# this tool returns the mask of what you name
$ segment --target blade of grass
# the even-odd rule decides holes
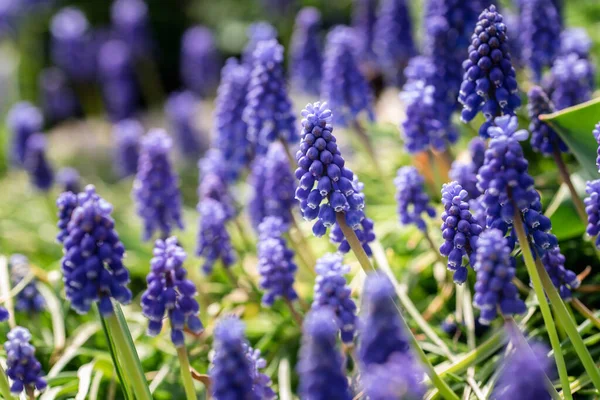
[[[125,373],[124,374],[123,368],[119,359],[117,356],[118,349],[117,351],[111,332],[105,319],[98,310],[98,315],[101,322],[102,326],[107,342],[113,363],[116,372],[124,393],[125,398],[128,400],[134,400],[135,398],[132,393],[132,389],[127,383],[124,377]]]

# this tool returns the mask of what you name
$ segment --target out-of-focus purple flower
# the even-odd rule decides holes
[[[133,296],[127,286],[129,282],[129,273],[123,264],[125,249],[114,227],[114,221],[111,216],[113,206],[96,194],[94,186],[88,185],[84,191],[78,195],[78,204],[73,210],[66,231],[66,236],[62,240],[64,248],[64,256],[62,260],[62,270],[64,278],[66,296],[71,304],[71,308],[80,314],[86,314],[93,303],[97,303],[100,313],[104,315],[110,315],[114,312],[111,298],[122,304],[128,304]],[[70,209],[70,204],[65,208],[60,199],[70,199],[70,192],[62,194],[57,202],[61,215]]]
[[[559,292],[563,300],[570,300],[572,296],[572,291],[578,288],[581,282],[574,272],[565,268],[565,258],[562,254],[559,247],[557,246],[543,254],[541,260],[552,282]]]
[[[531,132],[531,144],[533,149],[547,156],[552,155],[556,149],[561,152],[568,152],[568,148],[552,127],[540,120],[539,117],[542,114],[548,114],[554,112],[554,107],[546,94],[542,88],[538,86],[534,86],[529,90],[528,97],[528,103],[527,107],[530,119],[529,129]]]
[[[593,135],[597,142],[598,142],[599,146],[597,153],[597,157],[596,164],[598,168],[598,169],[600,173],[600,122],[596,124],[594,129],[592,132]]]
[[[423,212],[430,217],[434,217],[436,213],[433,207],[429,205],[429,197],[424,190],[424,180],[415,167],[407,166],[399,169],[397,173],[397,177],[393,180],[396,187],[396,198],[398,205],[398,212],[401,225],[415,224],[417,228],[423,231],[427,230],[426,224],[421,215]]]
[[[502,8],[503,21],[507,27],[507,31],[512,33],[517,32],[521,32],[521,21],[520,14],[511,10],[507,8]],[[513,66],[516,68],[522,68],[524,64],[523,57],[523,48],[522,42],[515,37],[511,37],[511,38],[508,44],[512,60]]]
[[[600,232],[600,180],[595,180],[593,181],[588,181],[586,185],[586,193],[589,195],[584,200],[588,217],[587,234],[595,238]],[[600,250],[600,236],[598,236],[595,241],[595,246]]]
[[[259,42],[264,41],[272,40],[277,38],[277,31],[274,26],[267,22],[263,21],[252,23],[247,30],[248,43],[246,45],[243,50],[242,57],[242,62],[250,68],[252,68],[254,61],[254,54]]]
[[[58,210],[57,217],[58,217],[57,228],[59,229],[59,233],[57,235],[57,241],[62,244],[68,236],[68,225],[72,214],[74,210],[78,204],[77,194],[73,192],[64,192],[57,198],[56,205]]]
[[[39,109],[28,102],[21,102],[14,105],[10,110],[7,116],[7,125],[12,135],[11,156],[12,163],[16,166],[23,166],[25,159],[27,142],[30,136],[41,131],[44,123],[44,119]]]
[[[35,348],[30,344],[31,336],[30,332],[25,328],[18,326],[10,330],[7,336],[8,341],[4,345],[7,361],[7,368],[6,373],[12,382],[10,389],[11,393],[20,394],[24,391],[33,393],[34,389],[43,390],[48,386],[46,380],[43,376],[44,372],[40,363],[35,356]]]
[[[353,0],[352,27],[356,33],[354,46],[359,60],[368,65],[376,61],[376,56],[374,51],[375,33],[375,26],[377,18],[377,0]]]
[[[343,126],[347,126],[357,119],[360,113],[365,111],[370,120],[374,120],[374,115],[372,107],[372,93],[365,78],[358,68],[356,56],[357,36],[354,30],[346,26],[336,26],[327,35],[324,56],[321,85],[321,98],[326,101],[335,112],[334,123]]]
[[[57,182],[64,192],[70,192],[77,193],[81,191],[81,178],[79,172],[75,168],[69,167],[64,167],[59,170],[56,177]]]
[[[176,347],[184,346],[184,329],[188,328],[193,334],[199,334],[204,329],[199,317],[199,305],[195,297],[197,292],[194,283],[187,278],[187,272],[183,265],[187,257],[183,248],[179,246],[177,238],[173,236],[165,240],[160,239],[156,240],[150,265],[151,269],[147,277],[147,289],[143,294],[141,300],[143,314],[150,320],[147,333],[151,336],[157,336],[162,329],[164,319],[167,315],[171,326],[171,340]]]
[[[591,39],[584,28],[572,27],[573,28],[568,28],[562,31],[560,37],[560,55],[563,56],[573,53],[577,54],[579,58],[589,58],[593,43]]]
[[[397,399],[416,400],[421,399],[425,396],[426,388],[423,384],[423,380],[424,370],[415,362],[414,358],[409,355],[396,352],[390,355],[387,362],[380,364],[376,364],[370,365],[368,370],[364,371],[361,376],[361,382],[365,392],[370,400],[388,400]]]
[[[180,229],[184,229],[181,212],[181,200],[178,177],[169,160],[169,152],[172,147],[172,141],[165,131],[160,129],[152,129],[142,140],[141,150],[139,158],[137,172],[133,187],[133,196],[136,203],[138,215],[142,218],[144,225],[143,240],[149,240],[156,231],[160,231],[163,237],[168,237],[174,224]]]
[[[150,31],[148,7],[144,0],[115,0],[111,7],[111,21],[116,30],[118,37],[126,43],[136,57],[149,57],[152,50],[152,43]]]
[[[286,15],[295,8],[295,6],[298,2],[298,0],[261,0],[264,8],[269,14],[280,17]]]
[[[98,73],[101,84],[103,101],[107,112],[111,120],[116,121],[132,117],[139,105],[140,96],[139,89],[134,70],[130,49],[126,43],[120,40],[109,40],[101,46],[98,56]]]
[[[282,297],[287,300],[292,301],[298,297],[296,292],[293,287],[294,281],[294,277],[297,267],[293,260],[294,253],[288,246],[283,236],[288,228],[281,218],[277,217],[266,217],[261,223],[258,228],[259,232],[259,241],[257,247],[257,251],[258,263],[257,268],[261,278],[260,283],[260,287],[266,291],[262,299],[263,304],[271,306],[278,297]]]
[[[43,70],[40,74],[39,82],[44,114],[46,119],[51,122],[56,123],[74,117],[81,115],[82,112],[80,103],[74,91],[69,84],[66,76],[59,68],[51,67]]]
[[[139,151],[141,139],[144,133],[144,128],[141,123],[133,119],[123,120],[113,125],[112,133],[114,144],[113,154],[114,164],[114,169],[122,179],[123,178],[134,175],[137,170],[139,158]]]
[[[519,107],[521,102],[518,92],[518,88],[515,71],[512,65],[508,42],[507,28],[503,21],[502,15],[497,11],[496,7],[492,5],[481,13],[477,25],[471,38],[471,43],[468,50],[469,55],[462,65],[465,72],[459,95],[459,100],[463,105],[461,116],[462,121],[469,122],[481,111],[486,119],[486,123],[482,124],[479,130],[479,136],[487,137],[487,130],[495,117],[503,115],[514,115],[515,109]]]
[[[213,93],[217,86],[219,81],[220,61],[220,56],[216,46],[215,39],[210,29],[203,26],[195,26],[188,29],[185,33],[182,39],[181,50],[181,67],[180,71],[182,79],[186,87],[197,95],[203,97],[207,96]]]
[[[223,157],[222,153],[216,149],[210,149],[198,163],[199,173],[199,182],[198,195],[200,200],[210,198],[219,202],[223,208],[227,220],[233,217],[236,213],[234,201],[229,191],[227,177],[227,163]]]
[[[484,161],[484,156],[486,148],[486,142],[479,137],[475,137],[470,141],[469,148],[471,159],[467,161],[455,160],[452,164],[449,174],[450,179],[457,181],[469,195],[470,199],[476,199],[481,194],[477,188],[477,173]]]
[[[259,370],[266,368],[267,364],[265,359],[261,357],[261,351],[257,349],[253,349],[250,345],[246,345],[246,356],[250,362],[251,366],[251,372],[253,383],[252,391],[257,395],[259,400],[272,400],[277,397],[271,386],[271,379]]]
[[[349,266],[343,264],[343,257],[339,254],[326,254],[318,260],[314,270],[318,273],[315,282],[312,309],[316,310],[325,308],[333,310],[341,334],[341,338],[344,343],[352,343],[356,329],[356,305],[351,297],[351,290],[347,285],[345,276],[350,270]]]
[[[315,400],[352,400],[348,386],[348,381],[343,371],[343,358],[336,346],[337,336],[337,327],[335,321],[335,316],[330,309],[318,309],[310,312],[304,321],[302,343],[299,356],[299,361],[296,368],[300,379],[299,390],[301,398]]]
[[[240,63],[234,58],[229,58],[221,72],[221,81],[217,93],[217,97],[215,101],[214,122],[214,128],[215,134],[212,146],[219,149],[225,159],[228,171],[227,176],[228,181],[233,181],[238,177],[243,168],[247,166],[253,154],[252,146],[247,136],[248,127],[243,118],[243,111],[246,105],[246,97],[248,84],[250,76],[250,68]]]
[[[198,204],[197,209],[200,215],[199,220],[196,254],[204,258],[203,271],[207,274],[211,273],[216,262],[220,260],[225,268],[231,267],[236,259],[235,252],[231,244],[230,237],[226,229],[227,215],[221,203],[211,198],[203,198]]]
[[[175,92],[170,95],[166,103],[165,110],[170,122],[173,131],[175,132],[176,142],[179,148],[179,152],[185,157],[191,160],[196,160],[201,152],[205,147],[202,138],[202,134],[196,123],[196,117],[199,107],[199,103],[197,98],[191,91],[185,91],[181,92]]]
[[[294,31],[291,41],[290,54],[290,63],[289,67],[291,84],[293,89],[298,92],[314,96],[318,96],[321,82],[322,54],[322,49],[321,40],[319,33],[321,26],[321,14],[315,7],[306,7],[299,11],[296,17]]]
[[[389,83],[398,86],[404,82],[403,70],[408,65],[409,59],[413,57],[416,53],[415,45],[413,41],[411,16],[409,10],[406,0],[384,0],[380,6],[377,21],[375,27],[373,47],[384,74]]]
[[[246,99],[247,103],[242,116],[248,125],[248,137],[255,147],[257,154],[265,154],[270,143],[279,140],[292,146],[299,140],[295,125],[296,120],[292,110],[291,102],[288,95],[283,64],[283,47],[275,39],[259,42],[254,55],[254,60]]]
[[[21,1],[17,0],[5,0],[0,2],[0,37],[11,36],[16,36],[18,28],[20,18],[23,11]]]
[[[549,85],[549,89],[551,93],[551,98],[557,110],[560,110],[590,100],[595,86],[595,69],[593,64],[588,58],[580,58],[575,52],[570,54],[556,58],[553,65],[546,85]]]
[[[502,232],[496,229],[490,229],[479,235],[474,266],[477,278],[473,303],[475,307],[481,310],[479,320],[482,324],[489,325],[497,316],[499,310],[505,317],[523,313],[527,310],[525,304],[519,297],[518,291],[512,280],[514,278],[516,261],[511,255],[511,251]]]
[[[556,6],[552,1],[542,0],[522,0],[521,21],[520,27],[522,34],[519,40],[522,40],[523,56],[524,60],[533,73],[535,81],[539,82],[544,68],[551,66],[559,51],[561,43],[560,38],[560,34],[562,27],[561,18],[557,10]]]
[[[37,289],[37,280],[34,276],[15,297],[15,310],[18,311],[30,314],[34,314],[42,312],[46,307],[44,298]],[[20,283],[25,277],[32,273],[28,258],[21,254],[12,254],[9,260],[10,274],[12,287],[14,287]]]
[[[54,173],[52,168],[48,161],[46,154],[47,146],[47,141],[45,136],[39,132],[30,136],[27,140],[24,166],[28,173],[33,186],[39,190],[45,192],[50,189],[54,181]]]
[[[296,182],[289,165],[289,161],[281,144],[276,143],[271,145],[266,155],[257,157],[253,163],[250,178],[250,182],[253,189],[252,195],[248,204],[248,209],[250,218],[255,228],[267,217],[271,216],[280,218],[283,222],[287,224],[291,222],[292,212],[292,208],[297,202],[294,196]]]

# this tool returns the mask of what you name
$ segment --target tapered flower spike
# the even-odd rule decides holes
[[[15,310],[18,311],[30,314],[38,313],[42,311],[46,308],[46,304],[44,298],[37,289],[37,279],[33,278],[15,297]],[[32,273],[27,257],[21,254],[12,254],[9,260],[10,274],[12,287],[14,287],[20,283],[26,276]]]
[[[586,192],[588,196],[584,200],[588,217],[587,234],[592,237],[596,237],[595,246],[600,249],[600,227],[600,180],[588,181],[586,187]]]
[[[169,235],[174,226],[184,229],[181,212],[181,202],[178,178],[172,167],[169,154],[173,143],[164,130],[153,129],[143,138],[141,151],[139,159],[136,177],[133,188],[133,196],[136,202],[138,215],[142,218],[144,225],[143,240],[149,240],[157,230],[165,237]]]
[[[10,390],[15,394],[20,394],[24,391],[28,392],[32,392],[36,389],[42,391],[48,386],[40,363],[35,356],[35,348],[30,344],[31,336],[30,332],[25,328],[17,326],[10,331],[7,336],[8,340],[4,345],[7,361],[7,368],[6,373],[12,382]]]
[[[253,349],[250,345],[246,345],[246,356],[250,362],[251,366],[251,374],[253,382],[253,392],[257,395],[259,400],[272,400],[278,398],[271,387],[271,380],[268,375],[261,372],[267,365],[266,360],[261,357],[261,351],[257,349]]]
[[[321,14],[315,7],[306,7],[298,12],[290,47],[290,79],[292,87],[295,91],[315,96],[319,94],[321,80],[322,56],[322,49],[321,40],[319,35],[321,26]]]
[[[424,180],[417,170],[413,167],[408,166],[400,168],[394,181],[396,188],[396,198],[398,205],[398,212],[401,225],[415,224],[422,232],[426,230],[426,224],[421,215],[424,213],[430,217],[434,217],[436,213],[433,207],[429,205],[429,197],[424,190]]]
[[[336,346],[337,334],[337,328],[332,311],[327,309],[312,310],[304,320],[302,343],[299,356],[299,361],[296,368],[300,379],[299,392],[301,398],[315,400],[352,400],[348,386],[348,381],[342,369],[343,363],[342,356]]]
[[[28,102],[21,102],[14,105],[10,110],[7,116],[7,124],[12,136],[11,153],[10,157],[13,165],[22,167],[25,161],[26,147],[27,141],[31,135],[38,133],[42,130],[44,122],[43,116],[37,107]]]
[[[470,160],[455,160],[452,164],[449,174],[450,179],[457,181],[461,186],[468,193],[471,200],[478,198],[481,194],[477,188],[477,173],[484,161],[484,156],[486,148],[486,144],[484,140],[478,137],[474,137],[471,141],[469,145]]]
[[[230,193],[227,179],[228,175],[227,163],[224,159],[223,155],[218,149],[210,149],[198,163],[199,171],[199,181],[198,194],[200,201],[207,199],[213,199],[219,202],[225,214],[227,220],[235,216],[236,212],[233,198]]]
[[[227,215],[221,203],[211,198],[204,198],[198,204],[197,209],[200,214],[198,225],[197,247],[196,254],[204,258],[204,263],[202,267],[204,273],[208,274],[212,272],[215,263],[220,260],[225,268],[231,267],[236,259],[235,252],[231,244],[231,240],[225,226],[227,219]]]
[[[596,164],[598,168],[599,174],[600,172],[600,122],[595,125],[594,131],[593,129],[592,133],[599,145],[597,152],[597,155]]]
[[[51,188],[54,182],[54,173],[52,168],[48,161],[46,154],[47,148],[47,141],[45,136],[40,133],[32,134],[27,140],[26,147],[26,152],[24,166],[28,173],[32,184],[35,188],[46,193]]]
[[[81,191],[81,178],[79,172],[74,168],[68,167],[64,167],[59,170],[56,177],[57,182],[64,192],[70,192],[77,193]]]
[[[595,86],[595,69],[594,65],[589,59],[579,57],[575,52],[559,57],[555,60],[547,80],[545,84],[551,94],[551,98],[557,110],[560,110],[590,100]]]
[[[521,21],[523,57],[529,68],[533,72],[534,78],[538,83],[541,78],[543,69],[551,66],[560,48],[560,34],[562,27],[561,18],[555,5],[552,1],[540,0],[522,0]]]
[[[590,53],[593,43],[585,28],[574,27],[565,29],[561,32],[560,39],[560,55],[563,56],[573,53],[577,54],[581,58],[590,58]]]
[[[206,147],[203,142],[203,134],[198,127],[196,123],[196,116],[199,111],[199,104],[198,99],[191,91],[185,91],[181,92],[175,92],[170,95],[166,102],[165,109],[167,115],[172,129],[176,138],[176,143],[181,154],[188,159],[196,161],[202,150]]]
[[[540,152],[546,156],[550,156],[554,153],[555,149],[561,152],[568,152],[568,148],[552,127],[540,120],[539,117],[542,114],[549,114],[554,112],[554,107],[541,87],[537,86],[533,86],[528,93],[528,103],[527,107],[529,115],[531,121],[529,127],[531,134],[531,145],[534,150]]]
[[[81,106],[75,92],[68,82],[67,77],[59,68],[51,67],[43,70],[40,74],[39,80],[40,94],[44,115],[47,120],[52,123],[57,123],[67,119],[79,116],[82,113]]]
[[[56,203],[58,211],[58,220],[57,225],[59,232],[57,235],[57,242],[62,243],[67,238],[69,234],[68,229],[68,225],[70,221],[72,214],[74,210],[78,205],[78,200],[76,194],[72,192],[63,192],[57,199]]]
[[[203,97],[207,96],[213,93],[217,86],[219,81],[219,73],[221,65],[220,56],[215,41],[213,33],[207,28],[203,26],[195,26],[188,29],[184,34],[182,38],[181,49],[181,77],[186,87],[197,95]]]
[[[356,33],[356,53],[361,62],[368,66],[376,61],[376,56],[374,51],[375,33],[375,26],[377,19],[377,0],[353,0],[352,27]]]
[[[114,145],[113,152],[114,171],[122,178],[134,175],[137,171],[139,159],[140,142],[145,130],[141,123],[133,119],[120,121],[113,126],[112,133]]]
[[[150,57],[152,52],[152,40],[150,31],[148,7],[144,0],[116,0],[111,7],[111,19],[112,23],[115,28],[117,36],[127,44],[137,58],[144,57]]]
[[[277,38],[277,31],[274,26],[267,22],[263,21],[259,21],[250,25],[247,31],[248,42],[243,50],[242,57],[242,62],[250,68],[252,68],[254,61],[254,55],[259,42],[264,41],[272,40]]]

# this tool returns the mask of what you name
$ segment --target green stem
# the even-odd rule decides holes
[[[187,353],[185,346],[177,347],[177,353],[179,361],[182,378],[187,400],[196,400],[197,398],[195,391],[194,385],[190,370],[190,365]]]
[[[528,241],[523,224],[520,210],[515,206],[513,228],[515,229],[519,243],[522,249],[522,254],[539,303],[543,318],[554,353],[554,355],[565,399],[572,399],[569,383],[569,378],[560,344],[560,342],[554,321],[543,287],[540,277],[536,271],[536,263],[533,258],[533,254]]]
[[[462,357],[458,359],[450,365],[439,371],[439,375],[442,377],[449,374],[457,374],[461,373],[476,363],[484,361],[490,356],[500,349],[505,343],[507,339],[503,331],[497,331],[484,342],[475,349],[467,353]]]
[[[583,316],[599,329],[600,329],[600,319],[594,315],[594,313],[577,298],[573,298],[572,302],[573,308],[574,308]]]
[[[13,399],[13,397],[10,391],[10,386],[5,372],[1,365],[0,366],[0,393],[4,399],[8,400],[9,399]]]
[[[562,157],[559,150],[554,146],[553,156],[562,180],[567,186],[571,195],[572,200],[575,207],[578,215],[582,221],[584,225],[587,225],[587,214],[585,210],[585,206],[582,200],[579,196],[574,186],[569,173]]]

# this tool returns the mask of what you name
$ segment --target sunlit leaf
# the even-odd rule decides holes
[[[94,370],[95,362],[96,361],[92,361],[92,362],[85,364],[78,369],[77,375],[79,379],[79,384],[77,394],[74,400],[85,400],[90,388],[91,384],[92,376]]]

